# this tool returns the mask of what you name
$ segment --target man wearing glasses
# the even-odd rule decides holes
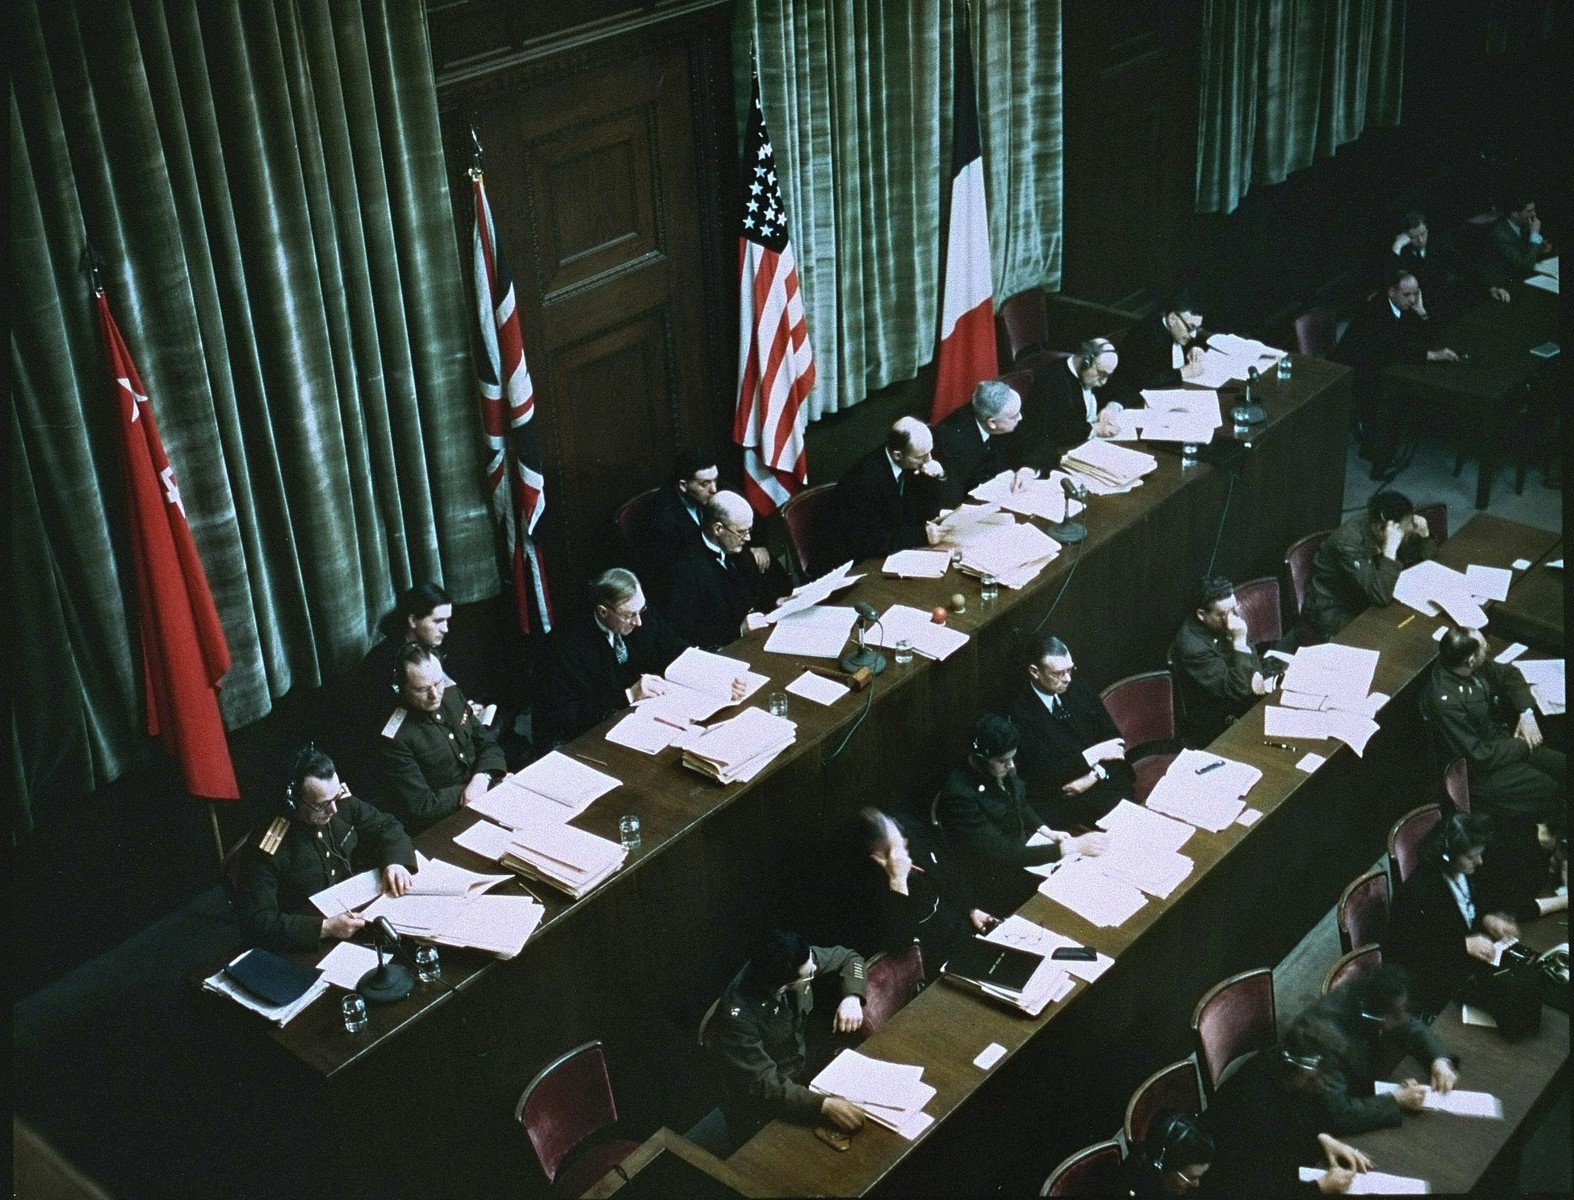
[[[310,896],[367,868],[379,869],[383,892],[399,897],[409,889],[417,859],[410,838],[395,818],[356,798],[340,780],[333,760],[310,744],[297,755],[280,814],[240,851],[235,874],[235,903],[244,935],[251,944],[279,952],[314,950],[323,939],[349,939],[367,922],[353,911],[324,918],[311,907]]]
[[[1024,435],[1034,444],[1030,463],[1043,469],[1056,464],[1059,452],[1084,444],[1090,436],[1111,437],[1117,433],[1116,416],[1124,405],[1113,401],[1101,403],[1096,393],[1110,381],[1121,361],[1113,344],[1105,338],[1092,338],[1082,343],[1070,358],[1054,361],[1036,373],[1026,409]]]
[[[1200,307],[1192,298],[1183,296],[1166,303],[1154,317],[1145,319],[1126,334],[1121,347],[1121,367],[1112,389],[1127,406],[1141,406],[1140,391],[1145,388],[1174,388],[1201,372],[1201,356],[1207,341]]]
[[[437,655],[420,644],[410,644],[401,652],[396,669],[398,704],[380,732],[373,799],[400,819],[407,831],[415,834],[481,796],[506,773],[506,760],[497,743],[475,715],[459,687],[448,681]]]
[[[1045,822],[1061,831],[1090,825],[1134,793],[1134,775],[1125,757],[1126,747],[1098,694],[1084,681],[1074,676],[1075,666],[1069,650],[1059,638],[1042,634],[1031,644],[1028,659],[1028,686],[1015,700],[1009,712],[1021,738],[1016,767],[1027,787],[1027,798]]]
[[[748,631],[764,626],[763,611],[774,606],[773,595],[786,592],[785,580],[775,581],[770,572],[763,571],[749,548],[754,518],[753,509],[739,493],[721,490],[706,503],[702,513],[701,536],[696,544],[691,544],[673,568],[663,609],[668,623],[683,642],[708,649],[724,647]]]

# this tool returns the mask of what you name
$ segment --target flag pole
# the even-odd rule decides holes
[[[209,800],[207,805],[212,834],[219,863],[222,869],[225,858],[225,850],[220,829],[215,802]]]

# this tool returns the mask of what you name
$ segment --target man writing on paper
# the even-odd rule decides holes
[[[1191,297],[1183,295],[1168,302],[1154,315],[1145,319],[1127,333],[1122,344],[1120,369],[1111,388],[1124,404],[1141,406],[1140,390],[1175,387],[1201,373],[1201,361],[1207,338],[1199,305]]]
[[[852,1133],[863,1126],[862,1112],[845,1098],[820,1096],[803,1083],[810,1077],[807,1026],[813,1007],[812,982],[819,976],[839,975],[842,996],[831,1025],[836,1033],[853,1033],[862,1027],[866,984],[864,958],[845,947],[810,947],[800,935],[777,930],[764,935],[750,959],[721,996],[703,1036],[706,1046],[716,1053],[727,1072],[729,1094],[723,1106],[733,1143],[739,1144],[770,1119],[780,1116],[812,1121],[820,1118],[839,1129]]]
[[[409,837],[397,820],[353,796],[340,780],[333,761],[309,743],[297,754],[279,813],[258,838],[250,839],[237,857],[234,901],[244,937],[251,944],[277,952],[312,951],[324,939],[349,939],[367,922],[353,911],[323,918],[310,905],[311,896],[369,867],[379,868],[384,892],[400,897],[410,888],[417,858]]]
[[[475,716],[459,687],[448,683],[436,655],[422,646],[410,645],[400,653],[397,669],[399,704],[380,732],[376,770],[378,803],[393,813],[413,835],[481,796],[507,772],[505,758],[497,743]]]
[[[1501,823],[1500,834],[1509,845],[1531,835],[1535,822],[1551,822],[1562,817],[1566,771],[1566,753],[1547,746],[1534,712],[1534,700],[1526,681],[1513,666],[1491,661],[1485,639],[1479,631],[1451,627],[1443,635],[1421,699],[1422,712],[1443,742],[1448,759],[1461,756],[1467,759],[1472,808],[1489,813]]]
[[[1059,829],[1091,825],[1134,792],[1134,774],[1125,759],[1126,748],[1100,697],[1083,680],[1073,678],[1074,664],[1069,649],[1058,637],[1040,634],[1030,645],[1028,659],[1028,686],[1015,699],[1009,711],[1020,737],[1019,769],[1027,786],[1027,797],[1042,818]]]
[[[1187,738],[1193,745],[1206,746],[1261,697],[1272,693],[1278,685],[1280,673],[1270,672],[1250,642],[1246,621],[1241,613],[1232,582],[1214,576],[1203,581],[1194,612],[1186,618],[1168,653],[1182,692]]]
[[[1075,353],[1063,361],[1054,361],[1035,373],[1033,387],[1029,396],[1024,434],[1034,447],[1035,465],[1044,465],[1040,460],[1048,456],[1051,466],[1058,458],[1058,452],[1081,445],[1091,436],[1110,437],[1117,433],[1116,417],[1124,405],[1112,400],[1101,405],[1095,393],[1106,386],[1122,361],[1109,339],[1095,338],[1082,342]],[[1141,405],[1140,394],[1133,403]]]
[[[1393,601],[1394,588],[1402,568],[1433,556],[1437,548],[1424,517],[1416,513],[1412,502],[1398,491],[1384,490],[1372,495],[1364,511],[1356,513],[1323,540],[1315,556],[1302,610],[1302,618],[1326,641],[1367,608],[1385,606]]]
[[[945,470],[932,456],[934,443],[929,427],[914,417],[902,417],[893,424],[884,445],[868,453],[841,478],[832,494],[823,528],[819,530],[823,560],[811,566],[817,575],[849,560],[856,562],[901,550],[936,545],[943,540],[943,532],[934,520],[941,505]]]
[[[978,719],[967,761],[949,775],[935,803],[935,812],[982,902],[993,912],[1013,912],[1033,894],[1037,880],[1023,868],[1057,861],[1069,854],[1099,855],[1106,848],[1108,835],[1096,832],[1077,837],[1048,826],[1026,799],[1024,784],[1015,771],[1019,747],[1018,729],[1009,718],[987,713]],[[1035,835],[1042,836],[1042,844],[1028,845]]]
[[[1019,488],[1038,474],[1034,469],[1020,465],[1019,439],[1012,435],[1022,421],[1023,401],[1013,388],[999,380],[985,380],[976,385],[969,405],[957,410],[933,429],[934,455],[944,470],[941,506],[953,508],[961,504],[972,490],[1006,470],[1016,470],[1013,486]]]
[[[740,494],[721,490],[704,506],[700,541],[689,546],[672,570],[668,594],[662,608],[668,624],[684,643],[714,650],[731,643],[742,634],[765,625],[763,613],[774,606],[776,596],[788,592],[787,581],[761,569],[758,560],[747,550],[755,519],[752,507]]]
[[[533,737],[537,747],[547,748],[573,738],[628,705],[668,690],[661,675],[686,646],[660,617],[649,609],[639,579],[629,570],[614,567],[598,576],[589,587],[590,609],[553,630],[537,676],[538,688],[533,707]]]

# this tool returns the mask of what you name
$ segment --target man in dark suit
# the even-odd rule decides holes
[[[1416,275],[1399,266],[1390,271],[1386,293],[1373,299],[1357,316],[1338,347],[1338,357],[1353,367],[1358,409],[1363,425],[1362,454],[1372,462],[1372,478],[1383,478],[1394,458],[1401,430],[1407,423],[1400,396],[1388,394],[1382,376],[1385,368],[1402,363],[1458,362],[1458,355],[1449,348],[1428,349],[1432,337],[1427,324],[1415,311],[1425,303]]]
[[[1122,362],[1112,343],[1105,338],[1094,338],[1083,342],[1068,359],[1054,361],[1036,372],[1026,405],[1022,435],[1031,447],[1027,461],[1042,470],[1055,465],[1061,452],[1085,443],[1091,436],[1109,437],[1115,433],[1114,415],[1124,406],[1112,401],[1100,406],[1095,393],[1109,383]]]
[[[955,507],[963,502],[971,490],[1006,470],[1016,470],[1022,482],[1037,476],[1034,469],[1020,465],[1017,431],[1023,415],[1023,399],[1005,382],[988,379],[976,385],[970,404],[953,413],[933,429],[934,455],[945,471],[942,506]]]
[[[1134,793],[1134,774],[1125,759],[1125,745],[1098,695],[1082,680],[1073,678],[1074,664],[1068,648],[1057,636],[1039,635],[1030,648],[1028,663],[1029,686],[1014,700],[1010,714],[1020,736],[1019,769],[1027,787],[1027,797],[1046,823],[1061,829],[1090,825]]]
[[[1196,373],[1207,338],[1202,330],[1203,318],[1198,304],[1189,297],[1181,296],[1165,304],[1158,313],[1141,321],[1125,335],[1120,352],[1120,370],[1113,381],[1112,392],[1128,407],[1141,406],[1140,389],[1176,387]]]
[[[678,637],[688,644],[713,649],[725,646],[749,630],[764,627],[763,611],[773,606],[774,595],[787,589],[762,570],[746,545],[752,533],[754,514],[748,502],[735,492],[718,492],[705,506],[700,542],[687,548],[672,570],[669,591],[662,605],[663,615]]]
[[[1537,263],[1554,252],[1552,244],[1543,237],[1534,199],[1522,192],[1515,192],[1512,200],[1505,202],[1505,212],[1491,228],[1488,235],[1485,268],[1489,283],[1501,286],[1524,279],[1533,274]]]
[[[1417,315],[1426,320],[1452,316],[1482,299],[1475,279],[1461,270],[1457,258],[1430,238],[1425,215],[1413,209],[1405,214],[1402,225],[1391,246],[1392,256],[1386,267],[1401,267],[1414,274],[1421,288],[1423,300],[1416,308]],[[1511,301],[1510,293],[1502,286],[1489,286],[1486,290],[1491,299],[1505,303]]]
[[[645,525],[636,533],[642,580],[652,596],[658,599],[664,595],[672,567],[691,546],[699,543],[703,508],[717,492],[719,471],[714,454],[687,448],[678,455],[673,472],[674,479],[658,490],[650,505]]]
[[[625,568],[612,568],[595,579],[589,588],[590,610],[552,631],[539,673],[532,728],[536,746],[544,749],[575,737],[626,706],[666,690],[661,674],[686,647],[661,618],[648,611],[639,579]]]
[[[913,417],[903,417],[894,423],[884,445],[864,456],[839,481],[829,502],[822,537],[822,561],[812,565],[816,575],[849,560],[856,562],[901,550],[939,544],[943,532],[934,522],[943,498],[944,467],[932,458],[933,438],[927,425]]]

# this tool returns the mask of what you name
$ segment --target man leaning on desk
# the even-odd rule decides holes
[[[935,442],[928,426],[914,417],[902,417],[893,424],[883,445],[867,453],[841,478],[831,496],[820,533],[822,552],[812,569],[816,575],[850,560],[856,562],[902,550],[938,544],[944,536],[934,520],[942,503],[945,470],[932,456]]]
[[[1434,556],[1437,547],[1425,518],[1416,512],[1411,500],[1395,490],[1381,490],[1371,497],[1364,510],[1355,514],[1325,538],[1316,552],[1301,615],[1321,639],[1331,638],[1368,607],[1384,607],[1393,601],[1394,587],[1403,568]]]
[[[1194,612],[1186,618],[1169,651],[1181,691],[1188,741],[1198,746],[1207,745],[1262,697],[1275,691],[1281,672],[1271,672],[1249,640],[1246,622],[1240,611],[1233,583],[1224,578],[1212,577],[1203,580]]]
[[[773,1117],[784,1116],[812,1122],[820,1118],[848,1133],[861,1128],[864,1115],[846,1099],[816,1094],[805,1085],[809,1075],[808,1020],[814,1006],[811,985],[817,976],[839,974],[842,996],[831,1023],[835,1033],[852,1033],[862,1027],[866,983],[864,958],[845,947],[811,947],[796,933],[772,931],[762,938],[750,959],[718,1000],[705,1040],[727,1069],[728,1095],[724,1107],[732,1140],[738,1144]]]
[[[354,797],[341,782],[332,759],[309,743],[297,755],[279,812],[259,836],[242,847],[236,867],[235,902],[244,937],[252,944],[279,952],[314,950],[322,939],[348,939],[366,923],[353,911],[323,919],[310,905],[311,896],[369,866],[381,870],[383,888],[389,895],[403,895],[410,886],[417,859],[410,838],[395,818]]]
[[[746,498],[732,491],[719,491],[704,505],[701,515],[701,536],[689,545],[671,570],[666,598],[660,607],[673,631],[687,644],[711,650],[720,649],[751,630],[765,627],[764,612],[773,607],[776,597],[788,591],[788,580],[771,566],[767,554],[764,569],[749,547],[755,513]]]

